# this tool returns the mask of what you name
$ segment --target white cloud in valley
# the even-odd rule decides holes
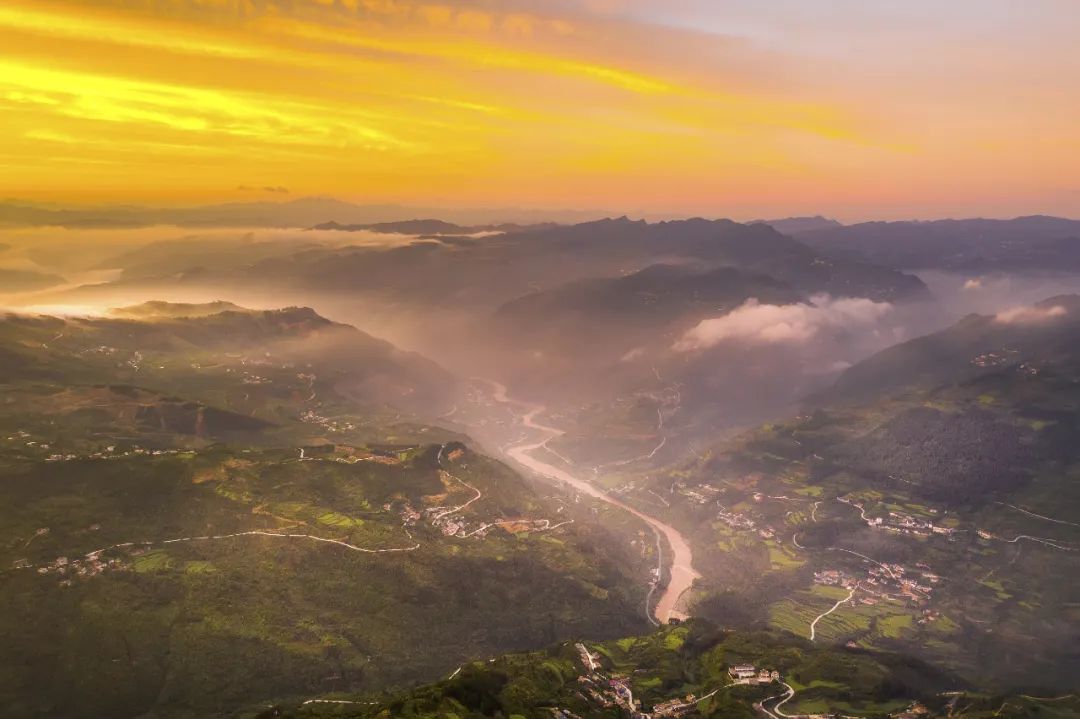
[[[853,329],[869,327],[892,311],[892,304],[861,298],[833,298],[827,295],[816,295],[807,303],[781,305],[761,304],[757,299],[750,299],[730,313],[721,317],[704,320],[684,334],[674,346],[676,351],[691,351],[709,348],[728,341],[768,344],[805,342],[814,338],[823,331],[834,329]]]

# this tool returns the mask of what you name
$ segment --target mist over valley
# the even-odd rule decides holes
[[[5,0],[0,18],[0,719],[1080,719],[1080,82],[1080,7],[1075,0],[163,0]]]

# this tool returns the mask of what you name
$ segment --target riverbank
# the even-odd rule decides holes
[[[668,564],[670,578],[650,617],[660,623],[666,623],[673,619],[682,619],[686,616],[675,608],[679,600],[701,576],[692,566],[692,552],[688,543],[677,529],[609,495],[591,483],[574,476],[566,470],[543,461],[533,456],[531,452],[545,447],[548,442],[562,434],[561,430],[540,423],[537,418],[547,409],[543,406],[509,398],[505,385],[489,380],[483,380],[493,387],[493,397],[497,402],[521,408],[526,412],[519,417],[523,426],[541,434],[543,438],[538,441],[528,441],[505,448],[503,452],[517,463],[546,478],[566,483],[584,494],[617,507],[644,521],[652,530],[665,539],[672,555]]]

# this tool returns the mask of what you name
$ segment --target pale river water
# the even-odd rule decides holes
[[[683,614],[674,608],[682,596],[701,575],[693,568],[691,547],[677,529],[609,495],[589,482],[578,478],[563,469],[536,458],[530,453],[545,446],[548,441],[562,434],[561,430],[537,422],[535,418],[544,411],[545,407],[509,398],[505,386],[491,380],[484,380],[494,388],[494,399],[498,402],[523,408],[527,411],[521,418],[523,426],[546,435],[539,441],[530,441],[503,449],[506,455],[539,475],[555,480],[565,482],[584,494],[617,507],[644,521],[656,532],[663,535],[672,553],[670,564],[670,579],[655,607],[654,616],[660,622],[665,623],[674,618],[684,618]]]

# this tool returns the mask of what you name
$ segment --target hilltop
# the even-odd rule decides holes
[[[135,319],[189,318],[206,317],[227,312],[235,312],[239,313],[254,312],[228,301],[215,301],[204,303],[177,303],[158,301],[150,301],[136,305],[108,309],[108,314],[114,317]]]

